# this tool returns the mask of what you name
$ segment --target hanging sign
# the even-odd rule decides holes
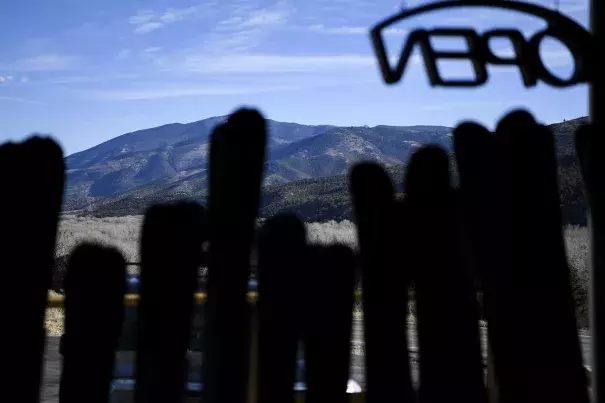
[[[428,4],[415,8],[405,10],[376,25],[371,31],[371,38],[383,78],[387,84],[394,84],[402,78],[414,47],[419,45],[431,86],[454,87],[479,87],[488,81],[487,65],[513,66],[519,69],[523,81],[526,87],[533,87],[540,81],[552,86],[562,88],[589,82],[594,74],[591,58],[594,57],[592,35],[576,22],[558,12],[533,4],[508,0],[448,0]],[[392,24],[414,16],[439,10],[462,7],[481,7],[496,8],[519,11],[542,19],[549,25],[527,40],[518,29],[497,29],[479,33],[471,28],[457,28],[417,29],[410,33],[396,65],[392,67],[389,61],[381,32]],[[545,65],[541,58],[539,50],[541,42],[548,37],[554,38],[567,47],[574,61],[574,70],[572,76],[562,78],[552,73]],[[475,78],[463,79],[443,79],[437,64],[437,60],[466,60],[471,62]],[[430,38],[464,38],[469,48],[465,51],[437,51],[431,46]],[[500,57],[491,51],[489,44],[492,38],[504,38],[510,40],[515,54],[511,57]]]

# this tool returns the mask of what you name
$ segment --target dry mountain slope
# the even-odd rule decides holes
[[[128,198],[142,198],[150,195],[167,192],[182,197],[200,198],[205,190],[208,153],[208,138],[213,127],[224,118],[220,117],[184,125],[174,124],[127,134],[67,158],[68,174],[65,211],[81,210],[92,211],[104,205]],[[387,166],[405,163],[414,148],[428,142],[441,144],[450,148],[450,128],[436,126],[400,127],[383,126],[373,127],[354,127],[314,126],[268,121],[270,139],[265,174],[265,185],[283,184],[292,181],[344,174],[353,163],[362,160],[374,160]]]
[[[177,180],[205,171],[208,154],[208,138],[214,127],[226,117],[215,117],[187,124],[170,124],[159,127],[128,133],[66,158],[66,163],[68,168],[65,210],[80,209],[95,201],[143,186],[157,180],[170,178]],[[269,146],[276,147],[322,133],[332,127],[326,125],[314,126],[268,121],[269,130],[271,134]]]
[[[262,217],[268,217],[281,212],[294,212],[307,221],[314,221],[352,219],[352,206],[349,198],[347,175],[339,175],[301,180],[278,185],[267,186],[263,189],[260,213]],[[97,206],[88,213],[97,216],[120,216],[143,213],[147,206],[159,202],[167,202],[185,198],[205,202],[205,171],[182,179],[165,179],[156,181],[149,185],[126,192],[114,198],[106,199],[104,203]],[[573,134],[579,126],[587,122],[587,118],[580,118],[550,126],[556,138],[559,163],[559,179],[563,219],[566,224],[586,224],[586,206],[581,183],[578,163],[573,150]],[[397,185],[399,192],[403,189],[404,164],[399,164],[386,169]],[[318,140],[310,138],[302,143],[310,150],[322,149],[311,146]],[[277,162],[271,162],[266,166],[269,172]],[[291,155],[282,150],[274,151],[279,157],[282,152],[286,155]],[[288,157],[297,162],[297,156]],[[420,130],[418,141],[422,135]],[[437,140],[441,137],[437,136],[433,140]],[[398,130],[389,128],[384,130]]]

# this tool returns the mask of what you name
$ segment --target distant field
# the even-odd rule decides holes
[[[133,216],[98,218],[66,215],[60,220],[56,256],[66,256],[78,244],[84,241],[95,241],[104,245],[113,246],[120,250],[128,262],[139,262],[138,243],[143,216]],[[322,244],[343,243],[356,249],[357,241],[354,224],[349,221],[328,221],[321,223],[306,223],[309,242]]]
[[[142,220],[141,216],[110,218],[80,218],[72,216],[65,216],[60,223],[57,256],[65,256],[81,241],[95,241],[118,248],[124,255],[127,261],[134,262],[138,261],[138,240]],[[565,238],[572,282],[578,310],[579,327],[587,327],[588,275],[587,261],[588,249],[588,233],[585,227],[565,227]],[[42,392],[42,403],[56,402],[58,398],[60,366],[61,359],[57,350],[58,338],[63,332],[63,309],[53,308],[46,311],[46,327],[48,336],[45,357],[45,377]],[[354,225],[348,221],[341,222],[307,223],[308,237],[310,241],[325,244],[340,242],[356,248],[357,243]],[[360,385],[365,386],[365,376],[364,365],[365,345],[362,326],[363,314],[357,309],[354,313],[354,323],[352,331],[351,356],[351,378],[356,380]],[[586,364],[590,362],[591,352],[591,339],[588,332],[584,331],[580,333],[583,356]],[[410,330],[409,346],[411,351],[415,351],[416,343],[414,318],[411,314],[407,319]],[[411,353],[411,367],[414,380],[418,379],[418,365],[416,355]],[[483,350],[485,352],[485,323],[481,322],[481,330]]]
[[[143,216],[132,216],[105,218],[79,217],[67,215],[62,217],[59,228],[56,256],[67,256],[76,245],[84,241],[95,241],[105,245],[111,245],[121,251],[128,262],[139,262],[138,243]],[[588,327],[588,295],[589,275],[587,263],[588,251],[588,232],[586,228],[575,226],[567,226],[564,231],[572,284],[577,307],[579,327]],[[320,223],[306,223],[309,242],[323,244],[342,243],[357,249],[357,238],[354,223],[345,220],[340,222],[332,221]],[[55,334],[61,331],[62,313],[58,310],[49,310],[47,317],[47,326]]]
[[[118,248],[128,262],[139,262],[138,243],[143,216],[134,216],[99,218],[64,215],[60,222],[58,234],[57,256],[66,256],[79,243],[85,241],[95,241],[105,245],[110,245]],[[343,243],[352,247],[357,248],[357,237],[354,224],[349,221],[345,220],[338,222],[306,223],[309,241],[322,244]],[[566,226],[565,231],[565,237],[569,261],[573,271],[579,271],[582,278],[587,275],[586,268],[588,240],[587,228],[575,226]]]
[[[103,218],[81,217],[66,215],[60,220],[56,253],[57,257],[66,256],[80,243],[86,241],[93,241],[108,246],[112,246],[121,251],[127,262],[139,262],[138,244],[143,216],[132,216]],[[357,242],[354,224],[349,221],[336,222],[329,221],[322,223],[307,223],[308,241],[315,243],[325,244],[342,243],[356,248]],[[61,308],[47,309],[46,322],[46,328],[50,335],[60,335],[63,330],[63,313]]]

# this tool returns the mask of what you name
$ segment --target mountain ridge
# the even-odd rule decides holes
[[[67,157],[67,181],[64,211],[89,210],[132,191],[147,186],[156,187],[158,182],[190,189],[194,184],[175,183],[204,175],[209,155],[209,137],[215,126],[224,120],[224,115],[186,124],[175,123],[128,133]],[[388,166],[404,163],[420,141],[430,139],[449,147],[451,128],[439,126],[380,126],[342,127],[330,125],[308,125],[267,120],[269,139],[267,157],[265,185],[274,185],[300,180],[345,173],[350,165],[361,160],[372,160]],[[204,181],[197,180],[197,186],[206,186]]]
[[[263,187],[261,196],[260,217],[269,217],[279,213],[291,212],[296,214],[305,221],[318,221],[352,219],[353,213],[348,188],[348,178],[346,174],[341,174],[270,185]],[[143,214],[146,207],[154,203],[171,202],[183,199],[193,200],[204,203],[206,195],[203,184],[207,179],[205,170],[200,170],[189,175],[187,182],[173,178],[156,181],[153,186],[145,186],[131,190],[115,198],[106,200],[85,213],[99,217]],[[585,225],[587,208],[582,186],[579,165],[573,146],[574,134],[579,127],[589,121],[585,116],[555,124],[549,126],[555,136],[559,166],[559,183],[563,221],[567,224]],[[403,192],[403,181],[405,164],[399,164],[386,168],[399,192]]]

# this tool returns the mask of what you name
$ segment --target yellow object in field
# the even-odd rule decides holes
[[[62,308],[64,303],[64,295],[49,295],[47,301],[47,308]],[[139,294],[126,294],[124,297],[124,306],[136,306],[140,298]],[[196,305],[200,305],[204,303],[207,298],[207,294],[202,292],[194,294],[194,296]],[[258,292],[248,292],[248,301],[252,303],[256,302],[258,298]]]
[[[54,292],[51,296],[50,293],[47,300],[47,308],[62,308],[64,303],[64,295],[54,294]],[[124,306],[136,306],[140,298],[139,294],[126,294],[124,297]],[[201,305],[206,301],[207,297],[207,293],[200,292],[194,294],[195,302],[196,305]],[[248,292],[247,296],[249,302],[254,303],[258,300],[258,292]],[[358,302],[361,300],[361,292],[356,290],[355,294],[355,298]]]

